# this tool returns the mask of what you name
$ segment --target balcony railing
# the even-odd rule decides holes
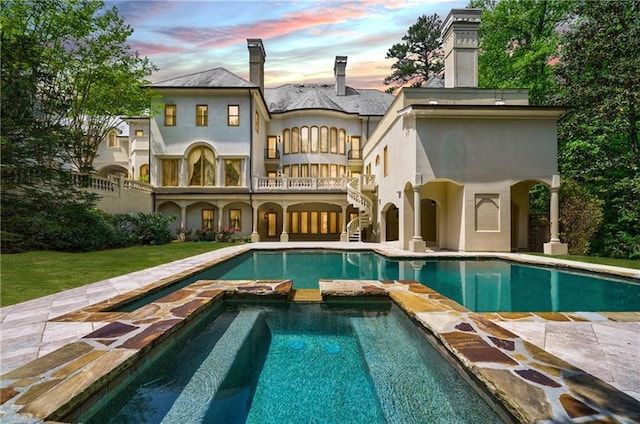
[[[257,191],[279,191],[283,190],[298,191],[330,190],[335,191],[342,191],[346,190],[346,185],[347,179],[344,177],[254,177],[254,186]]]
[[[280,159],[280,153],[278,149],[264,149],[264,159],[270,160],[268,159],[275,160]]]

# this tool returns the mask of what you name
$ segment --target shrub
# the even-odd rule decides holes
[[[561,237],[568,245],[569,254],[580,255],[588,255],[590,251],[590,243],[602,224],[603,216],[603,201],[588,193],[587,190],[571,180],[565,180],[562,185],[560,195],[560,213]]]
[[[233,227],[224,227],[220,228],[216,228],[215,231],[217,234],[216,240],[220,242],[230,242],[234,240],[234,235],[236,231],[237,230]]]
[[[144,244],[157,245],[169,243],[172,239],[172,234],[169,225],[175,218],[175,216],[168,216],[158,213],[150,213],[146,214],[141,212],[134,215],[130,215],[132,224],[134,225],[133,230],[139,244]]]

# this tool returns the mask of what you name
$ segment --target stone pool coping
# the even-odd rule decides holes
[[[83,326],[84,332],[73,337],[72,343],[85,343],[78,340],[81,336],[122,319],[122,313],[114,312],[101,312],[108,307],[159,287],[177,278],[183,278],[215,263],[252,249],[280,249],[321,248],[355,250],[372,250],[390,257],[425,259],[440,257],[471,258],[497,258],[550,266],[558,266],[585,269],[572,262],[526,255],[487,253],[466,254],[451,252],[442,252],[422,254],[412,254],[385,244],[343,243],[274,243],[259,243],[237,246],[212,252],[106,281],[120,290],[116,296],[101,288],[101,282],[83,288],[85,297],[90,298],[83,304],[62,301],[63,295],[73,291],[46,297],[54,299],[53,307],[50,302],[48,308],[42,299],[26,303],[30,305],[43,303],[47,313],[43,318],[36,312],[36,307],[19,309],[24,303],[15,307],[2,308],[2,339],[5,346],[6,328],[12,329],[8,324],[15,324],[23,319],[31,323],[40,319],[48,324]],[[635,344],[640,334],[640,313],[594,314],[478,314],[454,310],[456,314],[468,314],[465,319],[471,320],[471,326],[477,333],[478,329],[473,324],[478,317],[491,321],[499,322],[503,327],[513,326],[521,332],[518,326],[535,325],[539,327],[540,323],[557,323],[570,326],[593,322],[628,324],[635,326],[630,332]],[[439,329],[438,324],[446,316],[451,319],[450,312],[440,310],[428,312],[429,316],[420,318],[427,311],[404,310],[417,321],[426,320],[422,325],[429,330]],[[3,405],[0,409],[0,414],[5,413],[5,419],[9,419],[13,411],[8,406],[17,398],[16,389],[6,385],[3,375],[2,392]],[[640,271],[621,268],[596,266],[587,263],[587,270],[605,272],[630,278],[640,279]],[[43,393],[60,382],[35,379],[35,383]],[[397,299],[399,289],[391,289],[390,296],[397,303],[401,304]],[[8,371],[3,357],[3,373],[11,375]],[[104,301],[91,305],[90,300],[100,300],[101,296]],[[437,304],[441,306],[453,301],[447,299]],[[456,332],[450,328],[444,328],[445,333]],[[62,349],[68,349],[65,342]],[[412,297],[418,294],[411,291]],[[522,339],[518,338],[523,343],[529,343]],[[631,348],[638,345],[630,343]],[[577,417],[578,422],[584,419]]]

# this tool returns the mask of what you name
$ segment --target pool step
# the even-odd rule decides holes
[[[310,303],[315,303],[322,302],[323,300],[319,289],[294,289],[293,292],[293,302]]]

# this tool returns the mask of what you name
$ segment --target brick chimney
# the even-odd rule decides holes
[[[469,87],[478,88],[478,30],[481,20],[481,9],[452,9],[445,20],[441,28],[444,48],[445,62],[445,88]]]
[[[247,39],[247,44],[250,55],[250,81],[260,87],[261,91],[264,91],[264,64],[266,57],[266,55],[263,44],[262,39]]]
[[[336,95],[341,96],[346,96],[346,72],[347,56],[336,56],[335,58],[334,69],[335,81]]]

